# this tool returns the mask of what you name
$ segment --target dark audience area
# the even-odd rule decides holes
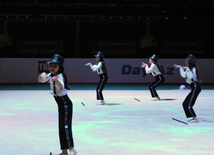
[[[104,0],[100,1],[96,0],[77,0],[73,1],[63,0],[59,1],[49,0],[1,0],[0,5],[0,57],[5,58],[34,58],[51,57],[54,53],[58,53],[67,58],[89,58],[99,50],[103,51],[107,58],[146,58],[154,53],[158,55],[162,58],[181,58],[190,53],[194,54],[199,58],[213,58],[212,53],[214,49],[213,44],[213,34],[214,20],[212,16],[213,12],[214,2],[210,0],[199,1],[195,0],[148,0],[144,1],[138,0],[120,0],[116,1],[110,0]]]

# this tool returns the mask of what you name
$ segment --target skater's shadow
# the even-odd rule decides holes
[[[176,100],[178,99],[160,99],[160,101],[171,101]]]
[[[104,105],[111,106],[121,105],[121,103],[107,103]]]
[[[214,124],[214,120],[211,120],[203,118],[198,118],[199,122],[213,122]]]

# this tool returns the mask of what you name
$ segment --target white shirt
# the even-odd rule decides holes
[[[158,68],[153,62],[149,68],[147,64],[145,68],[147,74],[152,73],[153,76],[161,75],[162,74]]]
[[[94,72],[97,71],[97,74],[103,74],[104,72],[102,69],[102,63],[104,62],[100,62],[96,65],[92,65],[92,63],[90,66],[93,72],[94,70]]]
[[[193,67],[192,72],[188,67],[185,72],[183,68],[180,68],[180,75],[184,78],[186,78],[186,82],[189,84],[190,84],[194,81],[199,81],[197,79],[196,68],[194,68]]]
[[[64,81],[63,74],[61,73],[56,76],[60,76],[59,77],[58,79],[61,84],[62,84],[63,88],[61,91],[57,85],[56,83],[55,85],[56,91],[56,95],[59,96],[63,96],[67,94],[67,89],[65,89],[64,85]],[[50,82],[50,86],[51,92],[49,92],[53,95],[55,95],[54,92],[54,88],[53,81]],[[47,76],[47,78],[42,81],[43,83],[48,81],[51,80],[52,77],[50,76],[51,74],[50,72]]]

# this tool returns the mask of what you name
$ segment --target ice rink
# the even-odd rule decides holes
[[[69,90],[68,94],[73,103],[73,132],[75,147],[79,155],[204,155],[214,154],[214,97],[214,90],[210,89],[202,90],[195,104],[194,109],[200,122],[198,123],[191,123],[185,124],[171,119],[173,118],[186,122],[188,120],[185,115],[182,107],[182,103],[190,90],[168,89],[157,91],[162,100],[152,102],[149,90],[103,90],[106,102],[106,106],[97,105],[96,95],[95,90]],[[60,154],[60,148],[58,136],[58,113],[57,105],[53,97],[50,95],[49,90],[0,90],[0,155],[50,155],[50,151],[54,155]]]

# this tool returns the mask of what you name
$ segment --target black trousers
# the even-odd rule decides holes
[[[72,126],[71,128],[72,123],[73,107],[73,105],[71,101],[67,95],[61,97],[57,96],[54,96],[55,99],[58,105],[58,109],[59,125],[59,133],[60,145],[62,150],[65,149],[69,149],[69,147],[74,147],[73,137],[72,132]]]
[[[188,94],[184,101],[182,105],[183,105],[183,108],[187,118],[191,117],[195,117],[196,115],[193,109],[193,107],[198,96],[201,91],[201,88],[199,83],[198,82],[194,82],[190,84],[191,88],[191,92]]]
[[[108,77],[106,73],[102,74],[99,74],[100,80],[98,85],[96,89],[97,95],[97,100],[103,100],[104,99],[103,96],[102,91],[104,88],[108,80]]]
[[[156,77],[155,75],[155,80],[149,85],[149,89],[152,97],[159,97],[155,89],[156,87],[165,81],[165,79],[163,75],[157,75]]]

